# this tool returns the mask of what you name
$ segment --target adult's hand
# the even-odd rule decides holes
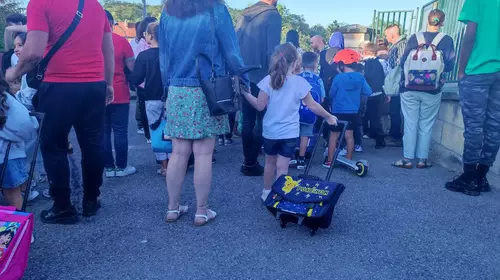
[[[18,76],[17,72],[14,67],[10,67],[12,68],[7,69],[5,76],[5,80],[10,83],[16,81],[18,77]]]
[[[114,100],[114,91],[113,86],[107,86],[106,91],[106,105],[107,105],[111,104]]]

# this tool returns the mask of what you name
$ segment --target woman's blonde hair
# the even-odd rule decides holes
[[[278,90],[282,88],[286,80],[290,67],[297,61],[298,57],[297,51],[293,44],[289,43],[284,43],[286,44],[279,45],[275,50],[271,58],[270,66],[269,70],[269,74],[271,78],[271,87],[276,90]]]

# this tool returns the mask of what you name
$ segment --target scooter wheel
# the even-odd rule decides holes
[[[356,173],[359,177],[363,177],[367,175],[368,171],[368,167],[363,163],[362,162],[358,162],[357,161],[356,166],[358,169]]]

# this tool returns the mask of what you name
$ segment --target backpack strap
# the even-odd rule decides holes
[[[432,45],[436,46],[437,47],[438,45],[446,35],[445,33],[438,33],[435,37],[431,44]]]
[[[422,32],[418,32],[415,34],[417,41],[417,42],[419,46],[422,45],[426,44],[426,39],[425,41],[424,33]]]

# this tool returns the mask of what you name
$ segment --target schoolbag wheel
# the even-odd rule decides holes
[[[287,223],[281,218],[280,219],[280,226],[281,228],[285,228]]]
[[[358,167],[358,171],[357,169],[356,173],[359,177],[363,177],[367,175],[368,171],[368,166],[367,166],[362,162],[356,162],[356,167]]]

